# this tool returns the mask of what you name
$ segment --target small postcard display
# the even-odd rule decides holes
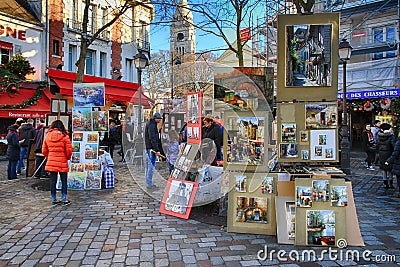
[[[316,102],[314,103],[277,103],[277,110],[278,130],[278,140],[279,162],[338,162],[338,147],[337,116],[338,118],[337,102]]]
[[[186,99],[187,107],[186,111],[187,129],[187,141],[190,143],[200,144],[202,139],[201,135],[202,133],[202,92],[191,92],[186,95]]]
[[[166,214],[185,219],[189,218],[190,213],[198,187],[199,183],[195,182],[182,180],[178,179],[169,178],[168,181],[165,193],[162,200],[160,207],[160,212]]]
[[[101,161],[99,159],[99,132],[103,132],[108,131],[108,123],[109,121],[108,112],[100,109],[105,106],[105,87],[104,83],[82,83],[73,85],[74,108],[72,110],[72,141],[73,151],[70,163],[70,169],[67,181],[68,185],[68,189],[101,189],[102,171]],[[59,180],[58,186],[61,187]]]
[[[296,210],[295,219],[295,228],[294,239],[296,245],[323,246],[336,246],[340,240],[346,239],[346,208],[348,204],[348,190],[344,179],[331,179],[330,176],[316,176],[311,179],[296,179],[295,184],[295,199],[294,201]]]

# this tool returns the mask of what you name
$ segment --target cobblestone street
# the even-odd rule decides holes
[[[343,261],[331,260],[325,256],[323,261],[311,262],[280,262],[275,259],[262,261],[257,259],[257,252],[267,245],[269,249],[300,250],[311,248],[288,245],[279,245],[275,236],[229,233],[218,226],[202,223],[192,219],[184,220],[159,213],[160,201],[146,194],[132,177],[126,165],[117,164],[115,168],[117,182],[115,189],[79,191],[69,191],[68,196],[72,203],[69,207],[51,205],[50,192],[31,188],[37,179],[23,178],[13,181],[6,180],[7,161],[0,161],[0,178],[2,182],[0,186],[0,266],[164,266],[336,266],[398,266],[398,263],[390,262]],[[399,209],[400,199],[393,196],[394,189],[384,190],[380,177],[380,171],[367,171],[360,163],[364,155],[352,152],[352,169],[354,173],[351,177],[361,231],[366,246],[352,249],[372,251],[373,255],[397,255],[397,262],[400,262],[400,213]],[[140,172],[133,173],[139,180]]]

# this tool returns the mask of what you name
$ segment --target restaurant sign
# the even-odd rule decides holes
[[[390,98],[399,97],[400,95],[400,89],[389,89],[387,90],[375,90],[367,91],[351,92],[347,92],[345,97],[349,100],[354,99],[359,99],[378,98]],[[338,93],[338,99],[342,99],[343,97],[343,93]]]

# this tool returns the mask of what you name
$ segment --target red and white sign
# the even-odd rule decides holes
[[[352,39],[353,38],[365,37],[366,36],[366,32],[361,32],[357,33],[353,33],[352,35]]]
[[[241,30],[240,31],[241,41],[244,42],[249,41],[247,40],[251,40],[251,33],[250,28],[246,28]]]

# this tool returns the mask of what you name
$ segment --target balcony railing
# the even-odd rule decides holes
[[[68,29],[70,29],[81,33],[82,31],[82,21],[73,20],[68,18],[66,21],[66,22]],[[93,35],[96,31],[97,33],[98,28],[92,25],[87,25],[87,34],[89,35]],[[110,39],[110,31],[104,31],[100,33],[99,38],[105,39],[108,40]]]
[[[149,53],[150,51],[150,43],[146,41],[141,39],[137,39],[136,45],[137,43],[137,49],[140,51]]]

